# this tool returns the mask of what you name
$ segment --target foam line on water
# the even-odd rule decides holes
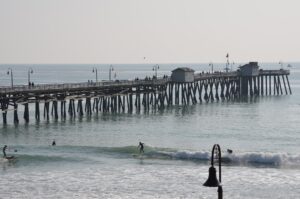
[[[81,157],[99,157],[105,154],[114,157],[114,156],[127,158],[131,158],[139,154],[138,146],[109,147],[83,146],[57,146],[53,147],[49,146],[48,147],[42,146],[18,146],[19,152],[13,154],[20,160],[37,162],[50,161],[64,161],[85,160]],[[283,166],[293,166],[300,167],[300,154],[277,153],[267,152],[235,152],[231,154],[227,153],[222,153],[222,160],[228,164],[247,165]],[[143,155],[144,158],[172,160],[193,161],[210,161],[211,156],[211,152],[203,150],[201,151],[194,151],[155,147],[151,146],[145,146],[145,152]]]

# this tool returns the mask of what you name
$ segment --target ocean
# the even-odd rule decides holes
[[[289,78],[293,95],[263,96],[243,101],[224,101],[186,106],[174,106],[163,110],[137,113],[95,113],[90,117],[60,119],[47,121],[42,118],[39,123],[34,120],[34,108],[30,106],[30,122],[26,125],[22,119],[23,107],[19,106],[19,114],[20,124],[14,125],[12,121],[12,110],[8,114],[8,125],[2,125],[2,114],[0,118],[0,146],[8,145],[7,154],[17,156],[16,161],[10,161],[0,158],[0,198],[28,198],[32,199],[47,198],[128,198],[132,199],[143,198],[197,198],[204,199],[217,198],[217,188],[204,187],[203,183],[208,179],[212,146],[219,143],[222,151],[222,156],[229,160],[222,164],[222,181],[224,198],[237,199],[255,199],[270,198],[274,199],[299,198],[300,190],[300,63],[291,63]],[[29,79],[35,84],[85,82],[90,80],[95,81],[95,74],[92,68],[97,67],[99,81],[108,80],[110,64],[31,64],[7,65],[1,64],[0,69],[0,86],[11,86],[11,76],[7,74],[7,70],[13,69],[13,85],[28,84],[28,71],[33,70]],[[154,64],[113,64],[112,78],[120,80],[151,77],[156,73],[153,69]],[[159,64],[158,76],[169,75],[175,68],[184,66],[193,68],[197,72],[212,70],[207,63],[191,64]],[[276,63],[258,63],[264,69],[280,69],[280,65]],[[138,147],[139,141],[145,143],[145,153],[140,157]],[[224,70],[224,64],[214,64],[214,70]],[[51,146],[52,140],[56,140],[56,146]],[[227,149],[233,150],[232,154],[227,153]],[[237,68],[238,64],[234,64],[233,71]]]

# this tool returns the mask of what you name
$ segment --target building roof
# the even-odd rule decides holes
[[[171,72],[179,71],[190,72],[196,72],[192,69],[187,67],[180,67],[175,69]]]
[[[250,67],[248,66],[253,67],[257,67],[258,69],[259,65],[258,67],[258,62],[249,62],[249,63],[239,67],[239,68]]]

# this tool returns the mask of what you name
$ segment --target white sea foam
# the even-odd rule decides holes
[[[191,160],[209,160],[210,156],[210,152],[201,151],[201,152],[182,151],[173,152],[159,151],[158,151],[157,153],[158,155],[162,154],[169,157],[173,159]]]
[[[196,164],[166,164],[160,164],[155,161],[147,160],[132,162],[122,159],[117,165],[113,162],[106,162],[106,164],[97,165],[72,167],[68,166],[62,167],[57,167],[57,165],[49,165],[49,169],[41,170],[38,166],[33,169],[18,170],[11,168],[6,168],[5,173],[0,180],[0,198],[72,198],[110,198],[114,199],[123,198],[130,198],[134,199],[143,198],[147,198],[151,199],[158,198],[187,198],[191,199],[196,198],[217,198],[217,188],[208,188],[201,185],[207,180],[208,171],[208,165]],[[300,193],[298,187],[300,176],[292,170],[285,170],[273,168],[257,168],[251,167],[243,168],[238,167],[227,167],[223,169],[222,184],[226,198],[236,199],[243,198],[249,199],[268,198],[280,199],[283,198],[296,198]]]
[[[227,154],[222,154],[222,161],[230,163],[247,165],[256,164],[268,165],[277,166],[300,166],[300,155],[294,155],[286,153],[281,153],[261,152],[245,152],[241,153],[231,153],[233,154],[225,153]],[[156,154],[158,156],[164,156],[168,157],[172,159],[189,160],[200,160],[198,161],[210,160],[211,156],[211,152],[200,151],[202,152],[183,151],[171,152],[161,151],[157,151]]]
[[[265,164],[269,164],[277,166],[289,165],[300,166],[300,155],[293,155],[286,153],[281,153],[261,152],[248,152],[244,153],[240,153],[228,154],[224,156],[227,157],[233,162],[246,164],[248,163]]]
[[[0,163],[5,163],[9,161],[5,158],[0,158]]]

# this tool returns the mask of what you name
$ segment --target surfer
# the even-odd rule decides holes
[[[3,148],[3,157],[6,158],[7,157],[6,152],[7,146],[6,144]]]
[[[8,148],[6,144],[3,148],[3,158],[4,158],[8,160],[15,160],[15,157],[13,156],[7,156],[6,153],[7,148]],[[14,151],[17,152],[16,148]]]
[[[229,149],[227,149],[227,152],[230,154],[234,153],[233,152],[233,150]]]
[[[53,146],[57,145],[56,144],[55,140],[53,140],[52,145]]]
[[[139,146],[138,147],[140,150],[140,154],[144,153],[144,143],[140,142],[139,141]]]

